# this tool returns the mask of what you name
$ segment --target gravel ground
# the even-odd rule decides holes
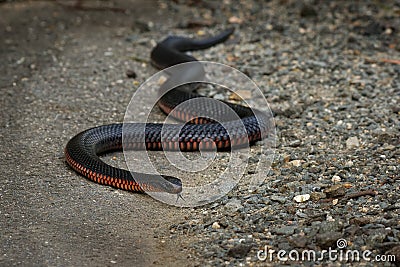
[[[157,2],[133,0],[129,1],[84,1],[82,6],[73,6],[75,2],[1,1],[0,86],[2,181],[0,188],[0,206],[1,242],[0,265],[75,265],[97,266],[101,265],[142,266],[155,265],[178,266],[218,266],[304,264],[339,265],[345,263],[370,266],[377,264],[363,259],[354,262],[325,258],[316,261],[298,260],[279,261],[277,251],[315,251],[319,257],[323,250],[336,249],[340,238],[347,242],[341,251],[371,251],[370,259],[380,254],[393,261],[379,264],[400,266],[400,159],[399,124],[400,104],[400,1],[362,1],[358,2],[304,1],[237,2],[189,1]],[[225,44],[194,53],[197,58],[225,63],[242,71],[252,78],[262,90],[273,111],[278,135],[274,160],[263,184],[254,189],[243,183],[219,200],[199,208],[176,208],[160,203],[145,195],[133,194],[92,183],[73,172],[64,162],[63,149],[68,139],[83,129],[112,122],[121,122],[134,89],[155,72],[148,60],[152,46],[170,33],[191,36],[208,35],[233,25],[236,29],[234,36]],[[123,154],[108,155],[105,160],[124,167]],[[259,158],[252,157],[244,181],[251,179]],[[268,257],[263,261],[256,254],[267,249]]]

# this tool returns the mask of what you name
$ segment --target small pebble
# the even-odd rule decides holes
[[[396,146],[389,144],[385,144],[383,148],[385,150],[393,150],[397,147]]]
[[[326,221],[329,222],[335,222],[335,220],[332,215],[328,214],[326,218]]]
[[[295,231],[298,228],[295,226],[283,226],[283,227],[275,229],[275,233],[279,235],[292,235]]]
[[[343,186],[345,189],[348,189],[353,187],[354,186],[350,183],[344,183]]]
[[[239,24],[243,23],[243,19],[239,18],[235,16],[233,16],[228,19],[229,23],[234,24]]]
[[[165,83],[167,79],[168,78],[164,76],[160,76],[159,80],[157,81],[158,85],[161,85]]]
[[[358,218],[353,218],[349,220],[349,223],[351,224],[360,225],[358,226],[363,226],[367,224],[371,223],[371,218],[367,217],[356,217]]]
[[[369,212],[369,208],[367,207],[362,207],[361,210],[361,212],[365,213]]]
[[[298,203],[300,203],[308,201],[310,198],[310,194],[304,194],[302,195],[298,195],[294,197],[294,200]]]
[[[345,191],[344,187],[340,184],[336,184],[338,185],[334,185],[325,189],[324,192],[328,198],[332,198],[345,195]]]
[[[132,70],[128,69],[127,71],[126,69],[126,76],[129,78],[135,79],[137,76],[136,72]]]
[[[360,145],[359,141],[357,137],[351,137],[346,140],[346,146],[348,149],[352,149],[360,146]]]
[[[296,167],[300,167],[301,165],[301,160],[293,160],[289,162],[291,164]]]
[[[214,222],[212,225],[212,228],[215,229],[220,229],[221,227],[219,223],[218,222]]]
[[[213,98],[217,100],[225,100],[225,95],[223,94],[217,93],[219,94],[215,94]]]
[[[318,200],[322,199],[326,198],[326,194],[322,192],[314,192],[310,193],[310,199],[314,201],[320,201]]]
[[[287,199],[284,197],[274,195],[269,198],[273,201],[276,201],[282,204],[286,202]]]
[[[345,167],[349,168],[353,166],[354,165],[353,161],[349,160],[351,161],[347,161],[345,164]]]
[[[341,179],[339,176],[335,175],[334,175],[331,180],[332,180],[333,183],[338,183],[342,180]]]

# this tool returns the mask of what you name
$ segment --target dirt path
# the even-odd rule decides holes
[[[140,38],[140,33],[135,26],[135,21],[153,17],[158,4],[138,1],[125,2],[130,8],[130,14],[120,14],[105,10],[96,11],[71,9],[49,2],[22,2],[0,4],[2,40],[0,45],[1,55],[1,146],[1,213],[0,218],[1,230],[0,265],[33,265],[94,266],[119,264],[119,266],[182,265],[187,255],[182,255],[176,240],[169,239],[169,226],[182,218],[187,211],[169,207],[144,195],[131,194],[92,183],[77,175],[67,167],[62,157],[64,147],[69,138],[81,130],[93,126],[122,120],[125,108],[133,92],[133,80],[126,77],[125,70],[132,69],[138,73],[138,82],[144,79],[155,70],[129,59],[134,52],[147,59],[151,48],[149,36],[137,51],[127,37]],[[117,160],[124,161],[121,153]],[[139,12],[135,12],[137,6],[141,7]]]

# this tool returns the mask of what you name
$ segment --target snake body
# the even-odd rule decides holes
[[[125,149],[143,150],[163,150],[161,149],[188,151],[197,151],[203,148],[223,150],[260,140],[263,134],[268,128],[265,122],[258,120],[253,111],[246,107],[230,103],[225,103],[227,107],[235,111],[239,118],[227,122],[223,125],[203,117],[197,117],[187,109],[180,110],[175,108],[181,103],[194,98],[201,99],[201,95],[178,88],[164,94],[160,99],[158,104],[162,111],[167,114],[171,112],[173,116],[183,121],[190,121],[183,126],[178,124],[167,125],[156,123],[132,123],[104,125],[86,130],[73,137],[67,144],[65,148],[65,154],[66,162],[76,171],[87,178],[100,184],[108,185],[117,188],[136,192],[151,191],[178,194],[182,191],[182,183],[180,179],[165,175],[157,175],[133,172],[111,166],[102,161],[98,156],[107,152]],[[159,68],[166,68],[181,63],[197,60],[184,52],[192,50],[205,49],[226,40],[234,30],[228,30],[208,39],[196,40],[173,36],[167,38],[158,44],[151,52],[152,63]],[[225,113],[219,106],[205,101],[204,106],[198,108],[216,114]],[[162,136],[162,127],[168,133],[166,137]]]

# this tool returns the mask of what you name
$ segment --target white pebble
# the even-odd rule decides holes
[[[337,183],[341,181],[341,178],[339,176],[335,175],[332,177],[332,182],[335,183]]]
[[[362,207],[361,210],[361,212],[365,213],[369,212],[369,208],[367,207]]]
[[[360,145],[359,141],[357,137],[351,137],[347,139],[346,142],[346,147],[349,149],[355,148],[360,146]]]
[[[345,163],[345,167],[352,167],[354,165],[353,161],[348,161]]]
[[[336,220],[329,214],[328,213],[326,220],[326,221],[330,222],[334,222]]]
[[[309,200],[310,198],[310,194],[305,194],[301,195],[298,195],[293,198],[297,203],[305,202]]]
[[[220,226],[218,222],[214,222],[212,225],[212,228],[215,229],[220,229],[221,226]]]
[[[168,78],[164,76],[160,76],[159,80],[157,81],[158,85],[161,85],[165,83],[167,79]]]
[[[214,99],[219,100],[225,100],[225,96],[222,94],[215,94],[214,97]]]
[[[291,164],[296,167],[300,167],[301,165],[301,160],[293,160],[289,162]]]

